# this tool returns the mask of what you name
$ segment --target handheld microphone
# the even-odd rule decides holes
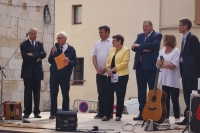
[[[163,56],[161,54],[160,59],[161,60],[163,60]]]
[[[28,33],[26,33],[26,37],[28,37]]]

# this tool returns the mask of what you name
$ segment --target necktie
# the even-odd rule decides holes
[[[145,38],[144,42],[146,42],[146,41],[148,37],[148,35],[146,35]]]
[[[183,37],[181,47],[181,52],[183,52],[185,45],[185,39]]]
[[[145,35],[145,39],[144,41],[145,43],[148,37],[148,35]],[[142,64],[142,56],[141,54],[139,59]]]
[[[60,47],[61,52],[64,52],[62,51],[63,47],[63,46]]]
[[[35,48],[34,41],[31,41],[31,42],[33,49]]]

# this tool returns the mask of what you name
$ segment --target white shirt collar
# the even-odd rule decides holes
[[[65,52],[67,50],[68,46],[68,44],[66,42],[63,46],[62,51]]]
[[[32,45],[32,40],[29,39],[29,40]],[[35,39],[33,42],[34,46],[35,44]]]
[[[189,30],[183,37],[185,41],[187,37],[190,32]]]
[[[112,39],[113,38],[109,37],[105,40],[104,41],[112,41]],[[102,39],[100,40],[103,41]]]
[[[153,30],[146,36],[148,37],[152,34]]]

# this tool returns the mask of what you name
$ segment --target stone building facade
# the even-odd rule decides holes
[[[49,73],[49,69],[48,56],[49,54],[54,41],[54,17],[55,13],[54,9],[55,5],[54,0],[0,0],[0,65],[5,66],[4,72],[7,78],[3,78],[3,85],[0,81],[2,92],[2,102],[7,101],[18,101],[22,102],[22,109],[24,104],[24,86],[23,81],[20,77],[21,70],[22,60],[20,49],[16,50],[20,44],[25,38],[28,31],[30,27],[36,27],[38,30],[38,34],[37,41],[43,42],[45,50],[47,54],[47,57],[42,61],[44,70],[44,79],[41,83],[41,92],[40,107],[41,111],[50,110],[50,104]],[[50,13],[51,18],[51,22],[47,25],[44,24],[43,14],[45,5],[48,5]],[[6,66],[5,65],[9,59],[15,51],[17,51]],[[2,77],[0,77],[0,80],[2,80]]]

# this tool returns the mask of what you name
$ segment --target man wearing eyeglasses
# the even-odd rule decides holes
[[[61,32],[57,34],[57,42],[53,48],[52,49],[49,56],[48,61],[51,64],[50,69],[50,85],[51,103],[51,110],[49,119],[54,119],[56,118],[57,106],[57,98],[58,94],[59,86],[60,85],[62,93],[63,99],[62,106],[62,110],[65,111],[69,111],[69,98],[70,82],[70,78],[72,73],[73,67],[75,67],[77,65],[77,61],[76,52],[74,48],[66,42],[67,40],[67,35],[65,32]],[[61,69],[58,69],[54,58],[59,56],[59,55],[63,53],[64,53],[66,57],[65,58],[63,61],[68,63],[68,65]]]
[[[39,106],[40,100],[41,80],[43,80],[43,75],[42,58],[43,60],[46,56],[46,52],[44,50],[42,42],[36,41],[37,35],[37,29],[33,27],[31,28],[30,28],[28,33],[29,37],[29,39],[28,39],[22,43],[20,47],[21,53],[23,60],[21,72],[21,78],[23,78],[25,90],[24,88],[24,116],[22,117],[27,118],[28,118],[32,111],[32,93],[33,91],[34,103],[34,117],[37,118],[41,118]]]
[[[179,32],[183,34],[182,44],[181,44],[180,63],[180,72],[182,77],[182,81],[184,97],[186,108],[184,112],[184,116],[185,118],[183,121],[175,123],[176,124],[180,125],[184,125],[187,123],[186,116],[186,112],[189,111],[190,105],[190,96],[192,92],[192,90],[197,90],[198,84],[198,79],[200,76],[200,44],[198,39],[195,35],[190,32],[191,26],[192,28],[192,23],[189,19],[186,18],[179,20],[179,28],[178,26]]]

